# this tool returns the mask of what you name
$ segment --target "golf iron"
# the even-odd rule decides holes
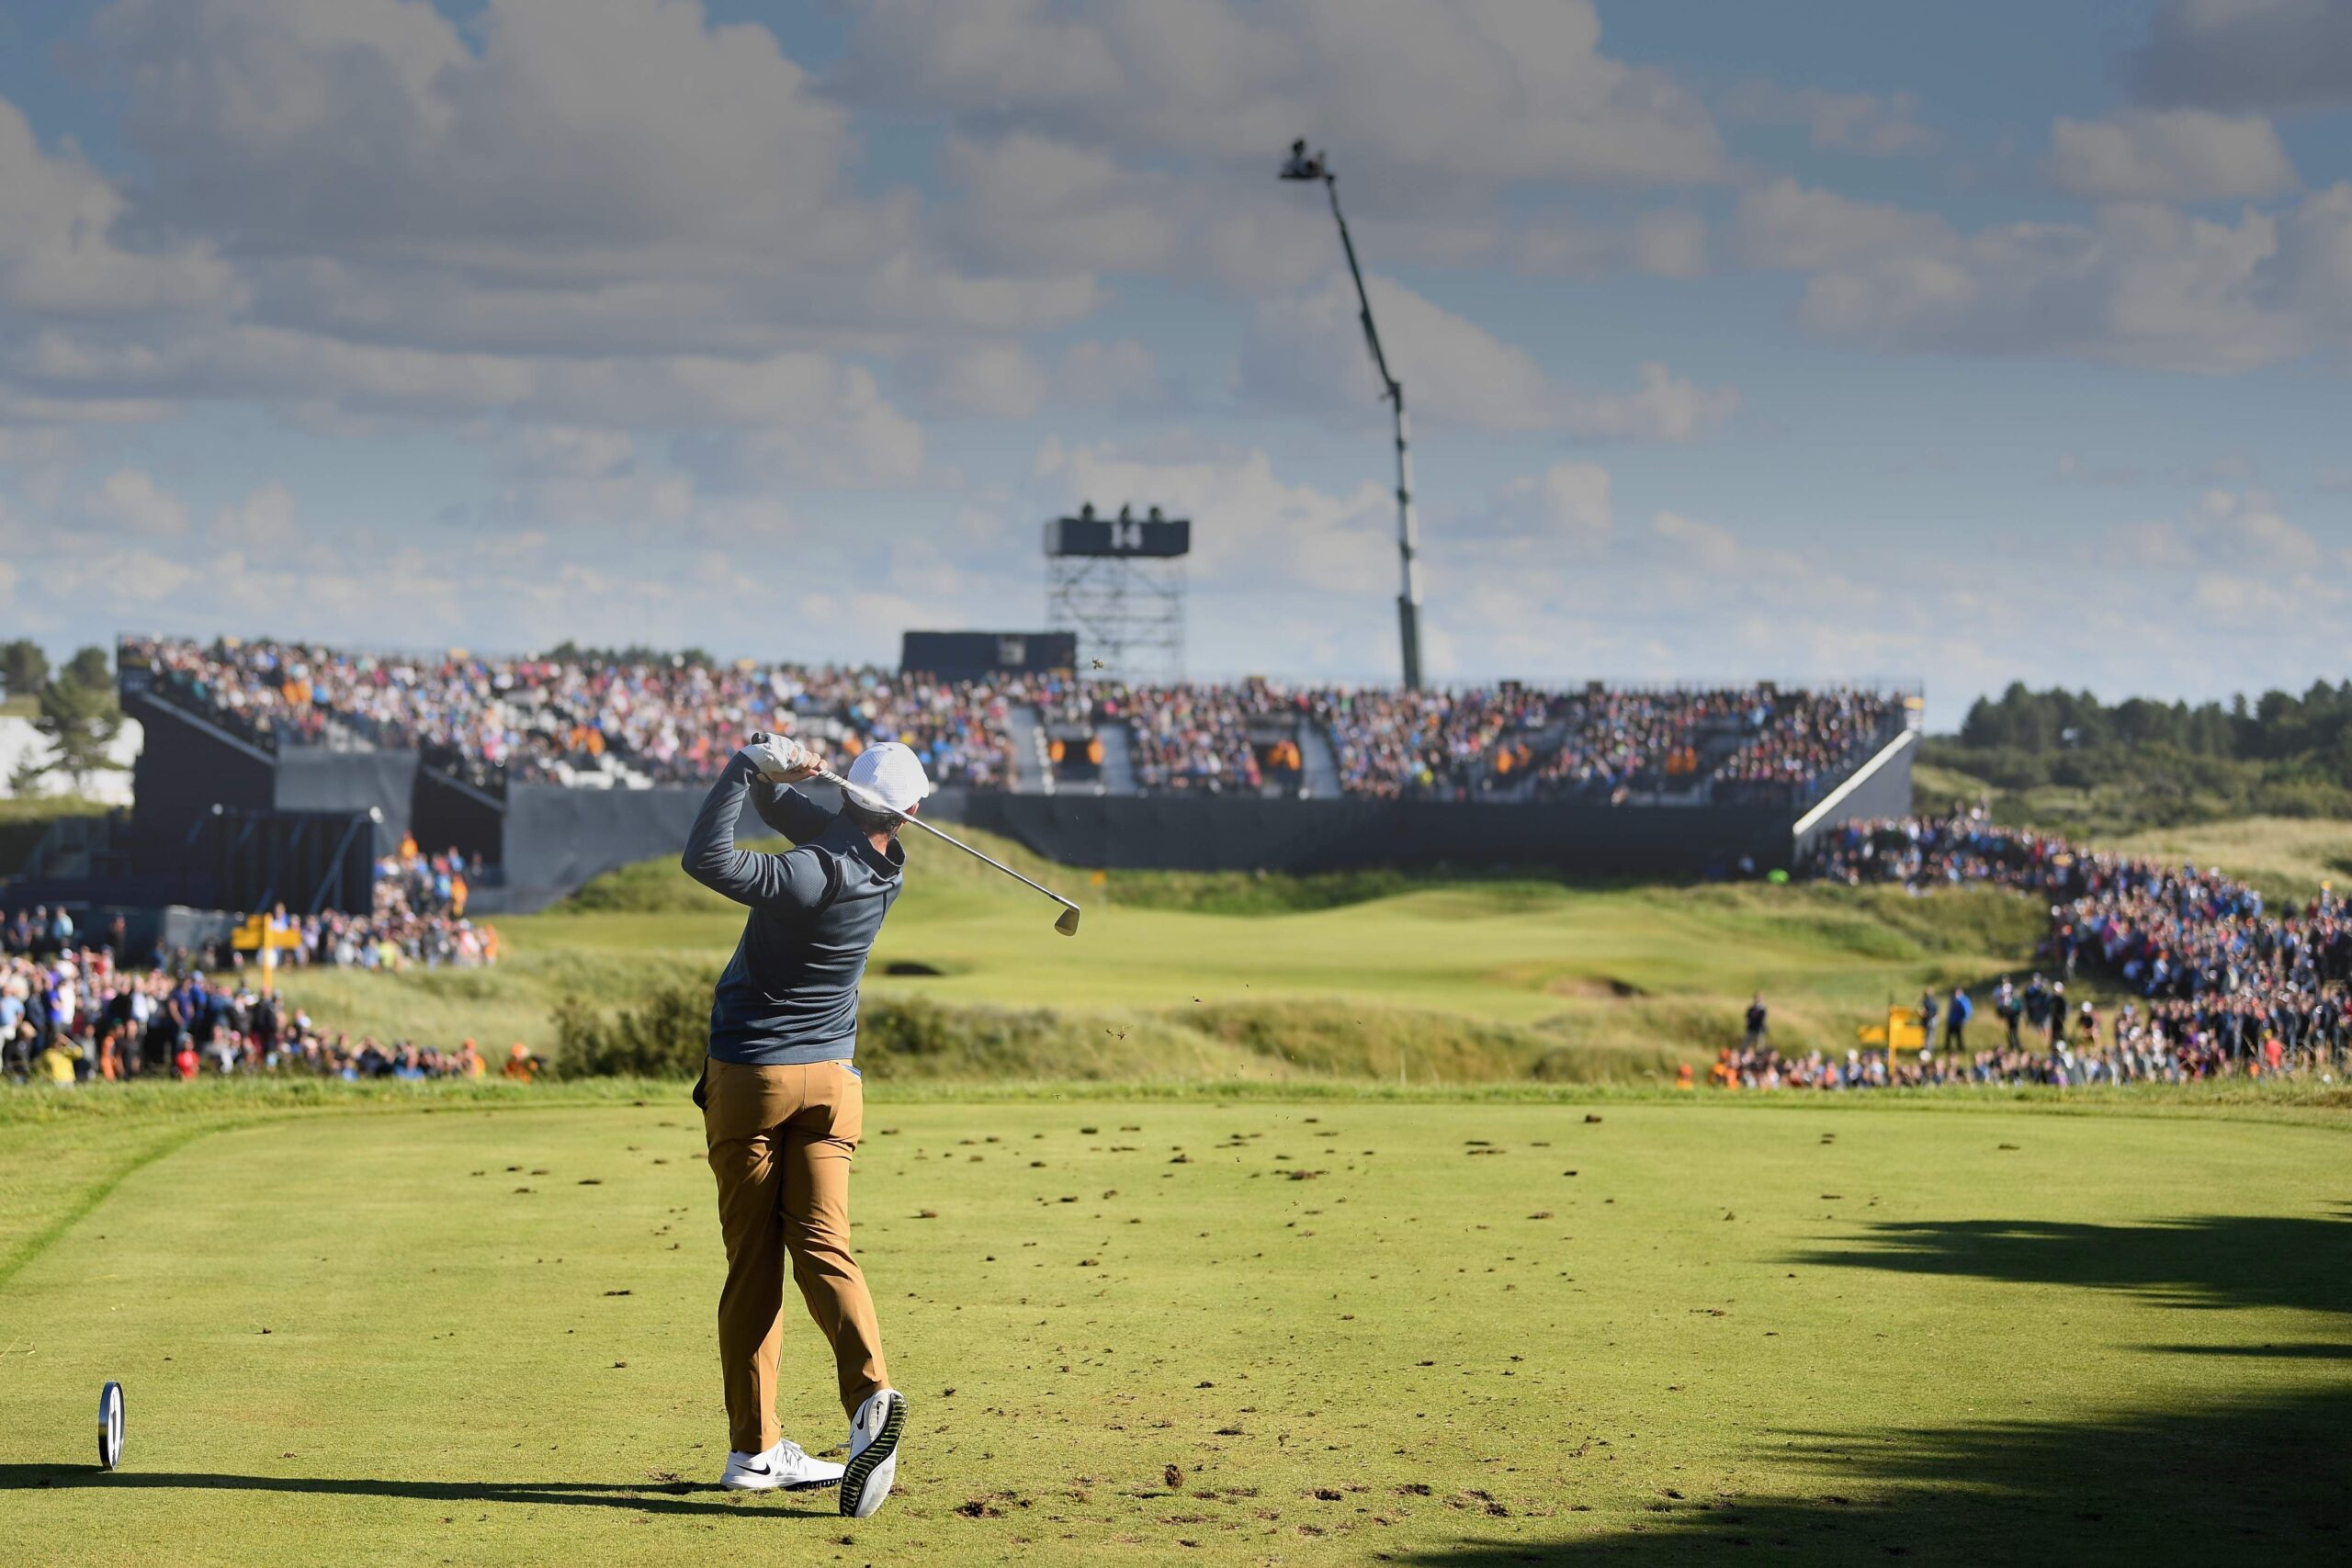
[[[1081,907],[916,817],[895,811],[833,772],[821,770],[816,775],[837,787],[846,795],[854,794],[869,808],[891,812],[902,821],[917,827],[1057,902],[1063,907],[1054,927],[1061,935],[1075,936],[1080,918]]]

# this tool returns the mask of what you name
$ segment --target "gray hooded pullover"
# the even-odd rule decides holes
[[[739,754],[727,764],[705,800],[681,860],[693,879],[751,908],[739,944],[716,989],[710,1022],[709,1056],[729,1063],[770,1066],[851,1060],[854,1053],[859,987],[873,941],[902,886],[903,849],[893,840],[883,852],[846,818],[825,810],[789,786],[760,783],[748,758]],[[748,792],[763,821],[797,845],[783,855],[745,851],[734,844],[736,824]]]

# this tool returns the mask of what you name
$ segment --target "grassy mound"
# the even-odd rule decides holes
[[[1595,1082],[1661,1079],[1674,1071],[1670,1052],[1626,1052],[1564,1039],[1555,1031],[1389,1007],[1299,1001],[1219,1005],[1176,1012],[1103,1014],[1046,1007],[1020,1008],[947,1004],[923,997],[886,992],[866,998],[861,1009],[857,1058],[861,1070],[873,1078],[988,1082],[1286,1082],[1321,1079],[1430,1086],[1515,1081]],[[657,985],[607,1013],[570,997],[556,1004],[554,1059],[566,1077],[688,1078],[699,1072],[706,1048],[710,991],[707,978]]]
[[[1349,907],[1424,890],[1473,886],[1494,897],[1543,895],[1573,885],[1517,871],[1441,868],[1427,870],[1370,869],[1304,875],[1265,871],[1210,873],[1074,868],[1048,860],[1007,837],[959,825],[951,829],[975,848],[1086,905],[1234,916],[1293,914]],[[632,863],[597,875],[550,912],[580,914],[664,914],[729,909],[729,901],[683,875],[673,859],[662,857]],[[999,874],[917,833],[906,834],[910,860],[922,865],[924,884],[997,890],[1004,886]],[[789,846],[781,839],[746,839],[744,847],[779,852]]]
[[[1074,942],[1052,934],[1048,904],[943,845],[910,842],[908,888],[884,931],[868,975],[863,1059],[875,1073],[904,1079],[1452,1083],[1652,1081],[1736,1040],[1748,995],[1763,990],[1782,1047],[1845,1049],[1890,1000],[1911,1001],[1922,987],[1983,982],[2025,959],[2042,917],[2030,900],[1979,888],[1917,897],[1898,890],[1766,886],[1584,886],[1527,878],[1105,875],[1052,864],[1001,840],[975,834],[993,852],[1089,904],[1087,928]],[[710,983],[741,932],[741,913],[660,859],[611,873],[549,914],[498,921],[508,958],[492,972],[296,973],[288,990],[329,1025],[383,1037],[527,1043],[582,1069],[689,1072],[698,1054]]]
[[[2338,820],[2259,817],[2192,827],[2152,829],[2118,841],[2116,848],[2163,861],[2220,866],[2274,897],[2298,901],[2307,900],[2325,886],[2344,886],[2352,877],[2352,824]]]

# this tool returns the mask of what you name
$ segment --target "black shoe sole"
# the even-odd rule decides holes
[[[893,1454],[901,1438],[908,1407],[903,1396],[893,1394],[882,1433],[847,1463],[840,1482],[840,1513],[844,1516],[854,1516],[863,1497],[865,1486],[872,1472]]]

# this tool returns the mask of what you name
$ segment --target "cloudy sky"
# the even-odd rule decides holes
[[[890,660],[904,626],[1040,624],[1039,520],[1079,502],[1159,504],[1193,516],[1193,669],[1381,678],[1396,669],[1384,420],[1320,194],[1272,177],[1294,135],[1329,148],[1416,421],[1432,670],[1442,677],[1917,676],[1940,716],[2010,678],[2194,696],[2346,675],[2352,550],[2352,6],[2335,0],[1906,6],[1600,0],[31,0],[0,6],[0,630],[65,648],[133,626],[517,650],[568,637],[800,659]]]

